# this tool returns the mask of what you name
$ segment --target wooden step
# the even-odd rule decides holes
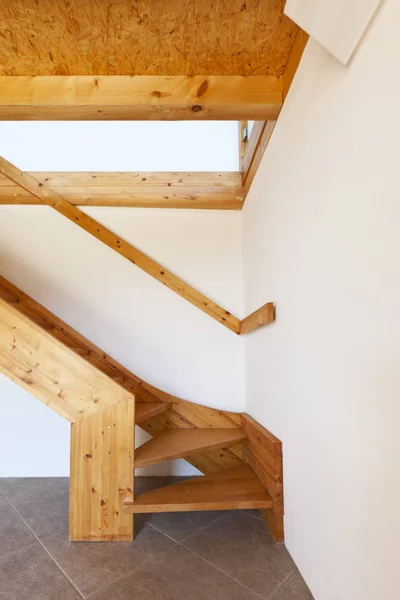
[[[156,402],[152,403],[148,402],[136,402],[135,407],[135,423],[138,424],[143,422],[151,418],[168,410],[172,407],[172,403],[164,402]]]
[[[239,428],[218,429],[214,428],[200,429],[202,428],[191,428],[189,429],[170,429],[156,436],[135,450],[135,468],[143,467],[162,462],[186,457],[197,452],[201,452],[215,449],[221,447],[227,447],[241,442],[247,437],[244,431]]]
[[[134,499],[124,500],[124,510],[134,513],[173,512],[212,510],[259,509],[272,508],[273,504],[272,500],[248,464],[243,465],[208,475],[198,477],[182,482],[142,493]]]

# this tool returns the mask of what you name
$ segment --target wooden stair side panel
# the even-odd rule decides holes
[[[242,426],[247,435],[247,439],[243,446],[243,453],[245,461],[249,464],[267,490],[272,499],[273,505],[271,510],[262,510],[262,514],[270,532],[275,541],[284,541],[284,509],[283,486],[283,469],[282,446],[281,441],[245,413],[242,417]]]
[[[134,455],[134,402],[132,398],[71,424],[71,452],[69,541],[131,541],[133,537],[133,517],[123,512],[123,501],[134,493],[133,459]]]
[[[187,481],[142,493],[134,499],[129,499],[124,502],[124,510],[134,513],[171,512],[213,510],[258,509],[266,509],[272,507],[272,501],[253,471],[247,464],[226,470],[210,475],[200,476]]]
[[[4,301],[0,299],[0,371],[63,417],[72,422],[126,400],[133,399],[132,395],[67,347]]]
[[[170,429],[158,435],[152,439],[146,442],[136,450],[135,463],[135,468],[137,468],[185,457],[199,452],[228,447],[243,441],[246,437],[244,431],[238,428],[230,429]]]

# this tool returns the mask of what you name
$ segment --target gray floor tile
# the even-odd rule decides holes
[[[257,600],[257,596],[233,580],[178,545],[177,547],[159,558],[148,562],[136,570],[128,577],[93,596],[91,600],[153,600]]]
[[[85,597],[113,582],[137,567],[148,559],[171,549],[175,543],[149,526],[144,524],[136,536],[134,542],[73,543],[69,542],[65,531],[50,538],[43,539],[42,543],[53,558]]]
[[[12,552],[14,552],[32,544],[36,541],[34,537],[16,514],[14,511],[4,498],[0,497],[0,557]]]
[[[14,507],[18,513],[23,519],[31,531],[39,538],[49,537],[61,531],[68,531],[69,513],[69,490],[65,490],[56,492],[44,497],[22,502],[14,503]]]
[[[274,543],[263,522],[241,511],[235,511],[194,535],[183,541],[183,545],[202,558],[214,565],[264,598],[267,599],[277,588],[295,569],[294,563],[283,545]]]
[[[0,491],[12,504],[21,502],[27,500],[32,500],[46,496],[60,490],[65,490],[69,488],[69,478],[58,477],[54,478],[43,478],[0,478]]]
[[[227,514],[222,511],[202,511],[200,512],[159,513],[147,515],[146,522],[174,540],[180,542]]]
[[[275,593],[271,596],[271,600],[314,600],[312,595],[299,572],[295,570],[295,572]]]
[[[0,600],[80,600],[80,596],[53,562],[47,555],[37,542],[34,545],[4,557],[0,559]]]

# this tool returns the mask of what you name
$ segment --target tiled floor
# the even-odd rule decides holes
[[[312,596],[283,545],[274,544],[257,512],[253,511],[211,512],[150,515],[136,518],[136,537],[134,543],[68,543],[68,478],[27,479],[0,479],[0,600],[77,600],[89,598],[96,600],[285,600],[312,600]],[[172,482],[170,478],[138,477],[135,484],[137,493]]]

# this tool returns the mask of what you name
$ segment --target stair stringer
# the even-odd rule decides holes
[[[148,420],[141,422],[138,426],[152,435],[156,435],[170,428],[199,428],[209,427],[224,428],[241,427],[241,414],[210,408],[190,402],[158,389],[132,373],[71,327],[6,279],[0,276],[0,298],[7,302],[20,312],[36,323],[40,327],[111,378],[126,390],[134,394],[137,402],[166,402],[171,403],[171,408],[167,411]],[[242,450],[242,445],[238,444],[232,447],[209,451],[186,457],[186,460],[204,474],[213,473],[223,469],[238,466],[243,463]]]

